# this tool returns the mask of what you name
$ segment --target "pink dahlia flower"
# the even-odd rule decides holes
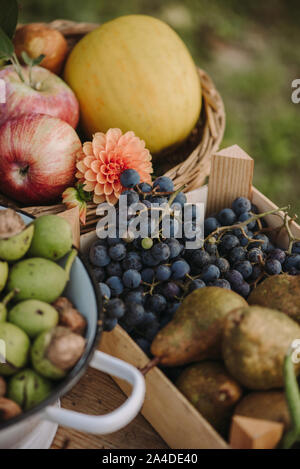
[[[93,192],[93,201],[97,204],[106,201],[111,204],[115,204],[118,200],[120,195],[125,189],[120,182],[120,177],[123,171],[127,169],[134,169],[139,173],[141,182],[151,183],[151,173],[153,172],[150,153],[145,147],[145,142],[137,137],[132,131],[127,132],[123,135],[120,129],[109,129],[106,134],[100,132],[95,134],[92,142],[88,142],[84,143],[82,151],[78,158],[77,165],[78,172],[76,174],[77,179],[82,183],[85,191],[89,192]]]

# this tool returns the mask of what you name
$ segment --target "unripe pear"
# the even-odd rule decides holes
[[[35,406],[42,401],[47,398],[51,391],[53,386],[51,382],[38,374],[34,370],[26,369],[21,371],[12,377],[8,385],[8,398],[20,405],[23,410],[28,410]]]
[[[71,227],[67,220],[56,215],[45,215],[36,219],[33,223],[35,229],[29,252],[30,257],[41,257],[56,261],[63,257],[71,250],[72,244],[72,232]]]
[[[14,264],[10,271],[7,285],[9,290],[16,289],[19,291],[16,296],[16,300],[19,301],[31,299],[34,299],[50,303],[54,302],[62,294],[69,279],[70,270],[77,253],[75,249],[73,249],[69,256],[64,269],[52,261],[41,258],[36,258],[26,259]]]
[[[57,325],[59,318],[58,313],[55,308],[47,303],[37,300],[31,299],[33,300],[26,300],[17,304],[9,311],[8,320],[9,322],[14,324],[21,328],[30,338],[34,338],[41,333]]]
[[[0,375],[11,375],[15,373],[26,365],[28,358],[30,345],[30,341],[27,335],[19,328],[13,324],[6,322],[2,322],[4,323],[0,323],[0,341],[3,341],[5,348],[5,356],[0,356]]]
[[[6,284],[8,276],[8,263],[6,262],[1,262],[0,260],[0,292],[3,290]]]

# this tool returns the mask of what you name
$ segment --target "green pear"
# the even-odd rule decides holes
[[[283,365],[285,356],[293,341],[300,338],[300,326],[285,314],[275,310],[258,306],[252,306],[250,307],[243,307],[231,312],[227,317],[224,325],[222,351],[225,365],[231,375],[243,385],[249,389],[256,390],[268,390],[283,387],[284,383],[283,372]],[[294,363],[295,371],[298,376],[300,372],[300,363]]]
[[[61,217],[56,215],[45,215],[36,219],[33,223],[35,229],[33,238],[28,253],[30,257],[41,257],[56,261],[65,256],[72,248],[72,230],[68,221]]]
[[[281,274],[268,277],[255,288],[252,291],[248,299],[248,303],[251,305],[258,305],[278,310],[286,314],[299,323],[300,323],[300,275],[295,276],[286,274]]]
[[[228,373],[222,363],[209,361],[205,361],[190,366],[183,371],[176,383],[177,387],[196,408],[202,415],[215,429],[223,433],[227,430],[233,408],[240,399],[242,395],[242,388]]]
[[[50,303],[54,302],[63,292],[68,281],[71,268],[74,260],[78,252],[74,248],[69,255],[64,269],[52,261],[42,258],[32,258],[23,260],[13,265],[10,271],[7,284],[8,290],[19,289],[15,300],[20,301],[34,299]]]
[[[25,369],[13,376],[10,380],[8,386],[7,397],[17,403],[24,410],[28,410],[34,407],[48,397],[52,390],[53,386],[51,382],[38,374],[33,370],[29,369]]]
[[[162,365],[169,366],[176,366],[206,359],[213,359],[221,357],[221,346],[222,332],[225,319],[229,312],[237,308],[247,305],[246,301],[239,295],[235,292],[217,287],[206,287],[194,291],[185,298],[176,312],[172,321],[159,331],[152,344],[151,351],[154,356],[159,358]]]
[[[64,327],[58,326],[41,334],[34,341],[31,351],[31,360],[34,368],[40,375],[53,380],[59,380],[66,376],[67,372],[75,365],[84,352],[85,346],[85,339],[81,336]]]
[[[0,292],[3,290],[6,284],[8,276],[8,271],[9,271],[8,267],[8,263],[6,262],[1,262],[0,260]]]
[[[14,306],[9,312],[8,317],[8,321],[20,327],[30,338],[34,338],[41,333],[57,325],[58,324],[59,316],[57,310],[52,306],[47,303],[37,300],[32,299],[23,301]]]
[[[274,390],[272,391],[264,391],[252,392],[248,394],[239,402],[234,411],[234,415],[238,415],[251,418],[277,422],[282,423],[287,431],[291,426],[291,419],[284,391]]]
[[[3,239],[0,239],[0,259],[10,262],[14,262],[22,258],[27,252],[30,246],[34,231],[34,226],[29,224],[24,230],[17,234],[11,237]]]
[[[26,333],[12,323],[4,322],[0,324],[0,375],[11,375],[15,373],[25,366],[28,360],[30,345],[30,341]]]

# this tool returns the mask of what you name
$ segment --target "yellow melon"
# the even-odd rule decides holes
[[[87,35],[75,46],[67,61],[64,75],[66,80],[78,97],[81,109],[81,116],[83,128],[89,138],[96,131],[106,132],[110,128],[120,128],[123,132],[132,130],[145,141],[148,148],[155,153],[184,140],[195,126],[201,110],[201,83],[194,62],[185,45],[176,33],[165,23],[152,17],[141,15],[130,15],[121,17],[106,23]]]

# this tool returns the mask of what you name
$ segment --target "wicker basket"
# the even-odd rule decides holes
[[[203,70],[198,69],[202,87],[203,102],[201,114],[198,123],[187,140],[181,145],[172,151],[167,152],[164,157],[157,160],[155,167],[155,175],[165,174],[174,180],[175,187],[185,185],[185,192],[201,187],[210,173],[210,167],[211,155],[218,150],[221,141],[223,137],[225,126],[225,113],[222,99],[209,76]],[[58,30],[66,37],[70,50],[74,47],[77,42],[85,35],[98,27],[98,24],[84,23],[79,23],[63,20],[57,20],[47,25]],[[27,208],[28,212],[35,214],[59,212],[63,209],[62,205],[47,207],[37,207]],[[83,232],[93,229],[95,225],[95,206],[90,204],[88,210],[87,223],[85,227],[81,227]]]

